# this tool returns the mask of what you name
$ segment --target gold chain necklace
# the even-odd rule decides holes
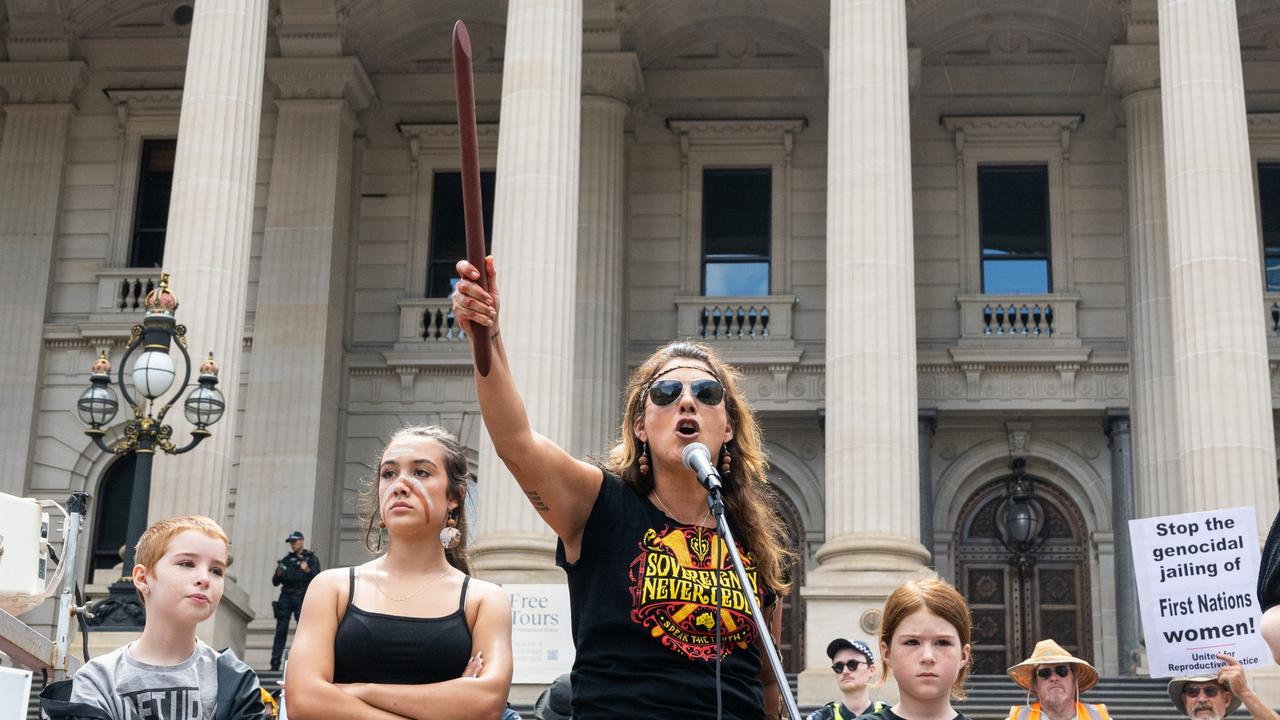
[[[684,523],[674,516],[674,514],[666,507],[656,489],[656,485],[652,493],[657,501],[659,506],[667,516],[682,524],[689,525],[693,525],[696,523]],[[709,505],[704,515],[695,525],[702,526],[710,518],[711,512]]]
[[[429,585],[433,582],[445,576],[452,568],[447,566],[444,570],[437,574],[429,577],[421,586],[408,595],[400,598],[394,597],[387,593],[381,586],[379,582],[372,582],[373,585],[378,592],[388,599],[394,602],[404,602],[411,599],[423,591]],[[384,576],[387,575],[384,568]]]

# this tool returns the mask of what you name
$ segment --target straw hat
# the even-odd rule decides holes
[[[1190,682],[1218,684],[1221,689],[1222,685],[1215,676],[1183,676],[1172,679],[1168,684],[1168,694],[1174,705],[1182,715],[1187,715],[1182,695],[1184,686]],[[1242,705],[1242,699],[1233,692],[1231,702],[1226,706],[1225,715],[1229,715]]]
[[[1052,640],[1043,640],[1037,643],[1031,657],[1007,669],[1008,675],[1021,687],[1031,692],[1031,682],[1033,674],[1040,665],[1049,665],[1074,664],[1077,681],[1077,692],[1082,693],[1093,687],[1098,682],[1098,673],[1089,663],[1073,656]]]

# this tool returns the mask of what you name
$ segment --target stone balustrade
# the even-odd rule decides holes
[[[955,296],[960,308],[960,332],[959,345],[964,346],[987,346],[999,344],[1019,344],[1056,347],[1080,346],[1077,321],[1077,308],[1080,296],[1072,292],[1040,295],[1009,295],[963,294]]]
[[[115,315],[125,313],[140,313],[143,309],[143,301],[147,295],[156,285],[161,271],[159,268],[106,268],[95,272],[98,282],[97,302],[94,313],[100,315]]]
[[[732,296],[722,297],[684,296],[676,297],[678,335],[710,342],[761,343],[792,345],[792,312],[797,297],[786,295],[766,296]]]

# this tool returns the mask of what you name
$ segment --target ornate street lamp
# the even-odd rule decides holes
[[[1047,540],[1049,527],[1046,510],[1042,502],[1035,496],[1034,479],[1025,472],[1025,459],[1017,456],[1010,464],[1011,474],[1006,484],[1006,492],[996,511],[996,529],[999,540],[1010,553],[1010,564],[1016,567],[1021,578],[1034,564],[1036,552]]]
[[[147,523],[152,462],[157,449],[172,455],[186,453],[212,434],[207,428],[220,420],[226,405],[217,386],[218,367],[211,353],[200,366],[197,387],[188,394],[183,406],[186,418],[194,425],[189,442],[178,448],[171,442],[172,428],[162,422],[174,403],[187,391],[192,369],[185,327],[174,322],[178,301],[168,286],[168,274],[162,274],[158,284],[144,299],[145,313],[142,325],[134,325],[117,375],[121,393],[134,416],[125,422],[124,437],[113,446],[104,443],[105,429],[118,412],[119,404],[111,387],[111,365],[103,352],[91,367],[90,385],[77,400],[77,412],[88,428],[84,432],[104,451],[117,455],[136,454],[122,577],[111,585],[109,597],[97,603],[88,623],[104,630],[131,630],[141,627],[146,616],[132,584],[131,572],[135,562],[136,545]],[[175,343],[183,359],[183,381],[168,398],[177,370],[170,352]],[[130,357],[140,350],[130,372],[133,394],[124,381]]]

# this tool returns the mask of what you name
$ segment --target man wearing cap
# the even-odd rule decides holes
[[[873,674],[874,659],[870,647],[863,641],[838,638],[828,643],[827,654],[833,662],[832,668],[836,675],[837,683],[842,695],[841,699],[827,704],[810,714],[806,720],[851,720],[865,713],[877,711],[883,708],[883,702],[871,703],[869,695],[869,683]]]
[[[1018,685],[1027,690],[1027,703],[1011,707],[1007,720],[1111,720],[1104,704],[1088,704],[1079,702],[1079,694],[1091,689],[1098,682],[1098,674],[1090,664],[1073,656],[1051,639],[1038,642],[1030,658],[1008,669],[1008,674]],[[1037,702],[1031,704],[1030,697],[1033,692],[1037,697]]]
[[[291,549],[277,564],[272,580],[273,586],[282,586],[280,598],[272,603],[276,623],[276,627],[270,664],[271,670],[279,670],[285,643],[288,634],[291,616],[295,619],[299,617],[307,587],[311,581],[321,570],[321,563],[313,552],[304,548],[304,535],[296,530],[285,539]]]
[[[1242,666],[1234,657],[1218,653],[1217,657],[1226,663],[1215,676],[1186,676],[1175,678],[1168,683],[1168,694],[1175,707],[1192,720],[1222,720],[1244,703],[1254,720],[1277,720],[1280,716],[1266,705],[1248,686]]]

